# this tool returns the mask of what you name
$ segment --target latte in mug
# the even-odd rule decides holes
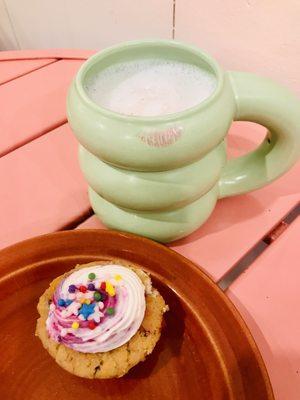
[[[102,70],[96,74],[89,80],[85,83],[85,88],[90,98],[101,107],[121,114],[135,116],[158,116],[170,114],[182,111],[195,106],[203,101],[207,98],[214,92],[216,85],[216,78],[212,73],[195,65],[179,61],[162,59],[145,59],[135,60],[114,64]]]

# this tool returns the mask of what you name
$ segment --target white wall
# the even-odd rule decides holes
[[[255,72],[263,75],[267,75],[288,86],[300,94],[300,0],[176,0],[176,38],[185,41],[193,43],[206,50],[218,60],[225,68]]]
[[[11,21],[8,13],[7,6],[4,0],[0,0],[0,50],[11,49],[17,49],[19,48],[13,29],[13,25]]]
[[[40,0],[0,0],[3,9],[7,10],[7,16],[3,11],[0,15],[0,25],[4,21],[11,21],[11,26],[6,22],[6,32],[15,31],[16,43],[0,38],[0,45],[2,42],[2,49],[73,48],[99,49],[121,41],[143,38],[172,38],[173,0]],[[1,30],[0,35],[5,35]]]
[[[144,38],[171,38],[173,27],[173,7],[175,2],[175,38],[196,44],[214,56],[225,68],[251,71],[272,77],[287,85],[300,95],[300,0],[122,0],[0,0],[0,49],[37,48],[82,48],[99,49],[124,40]]]

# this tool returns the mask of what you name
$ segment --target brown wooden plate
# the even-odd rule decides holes
[[[4,400],[52,400],[136,399],[209,400],[261,400],[274,399],[266,369],[256,345],[240,315],[227,297],[210,278],[191,262],[180,255],[159,244],[137,236],[118,232],[102,230],[80,230],[60,232],[38,237],[20,243],[0,251],[0,398]],[[137,365],[124,378],[108,380],[89,380],[76,377],[61,369],[43,348],[38,338],[34,336],[37,315],[36,307],[38,299],[53,278],[80,263],[116,258],[136,263],[151,273],[155,285],[161,292],[170,307],[161,339],[153,352],[146,361]]]

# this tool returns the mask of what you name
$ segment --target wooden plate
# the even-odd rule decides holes
[[[134,399],[183,400],[188,399],[215,400],[236,399],[263,400],[274,399],[266,369],[254,341],[239,314],[225,294],[197,267],[185,258],[163,246],[146,239],[123,233],[103,230],[80,230],[61,232],[38,237],[19,243],[0,252],[0,391],[2,400],[52,400]],[[37,315],[36,306],[38,299],[53,278],[81,262],[119,258],[136,263],[151,273],[155,284],[171,308],[166,315],[166,325],[160,341],[151,356],[143,363],[138,364],[129,374],[120,379],[101,381],[78,378],[61,369],[43,348],[39,340],[34,334]]]

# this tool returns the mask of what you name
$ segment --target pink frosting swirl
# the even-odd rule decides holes
[[[91,353],[106,352],[118,347],[129,341],[138,330],[144,317],[146,305],[145,300],[145,287],[139,278],[131,269],[118,265],[107,264],[103,266],[97,265],[77,270],[65,278],[59,285],[54,293],[46,323],[46,327],[50,337],[54,340],[80,352]]]

